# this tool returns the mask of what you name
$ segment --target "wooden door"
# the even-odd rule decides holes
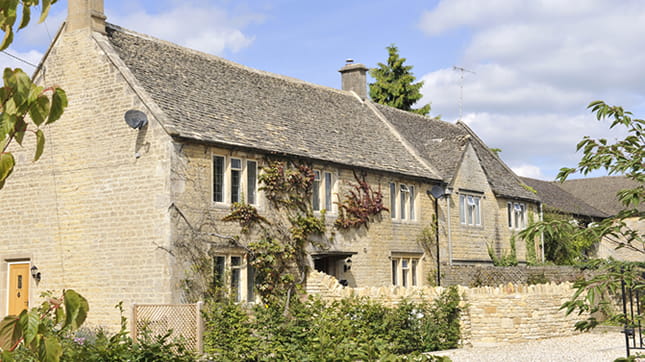
[[[30,270],[30,263],[16,263],[14,264],[9,264],[9,274],[8,315],[17,315],[29,307],[29,292]]]

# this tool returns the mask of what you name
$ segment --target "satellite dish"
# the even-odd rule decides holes
[[[141,111],[137,110],[128,110],[124,115],[125,121],[131,128],[136,129],[140,129],[146,125],[148,121],[145,113]]]
[[[444,191],[443,187],[436,185],[434,185],[430,191],[430,192],[435,199],[439,199],[440,198],[444,195]]]

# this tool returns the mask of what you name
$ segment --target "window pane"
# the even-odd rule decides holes
[[[473,225],[474,219],[473,221],[474,207],[474,203],[473,198],[472,196],[468,196],[466,197],[467,211],[467,224],[469,225]]]
[[[460,218],[460,222],[461,224],[465,224],[466,223],[465,212],[466,214],[465,195],[459,195],[459,206]]]
[[[324,177],[325,175],[325,208],[328,212],[332,210],[332,174],[328,172],[325,172]]]
[[[400,195],[400,218],[405,220],[406,216],[407,199],[409,195],[407,188],[405,185],[401,185],[400,190],[401,188]]]
[[[225,257],[223,256],[215,256],[214,261],[213,280],[214,284],[216,287],[220,287],[224,286],[225,270]]]
[[[520,204],[521,211],[520,212],[520,223],[519,227],[522,228],[526,227],[526,208],[525,204]]]
[[[392,259],[392,285],[397,285],[397,279],[398,260],[396,259]]]
[[[513,221],[512,223],[513,218],[512,214],[513,215],[512,205],[509,201],[509,203],[507,203],[507,211],[508,223],[508,227],[511,228],[513,227]]]
[[[478,197],[474,197],[474,207],[475,225],[481,225],[480,214],[481,216],[480,202],[480,198]]]
[[[224,189],[224,157],[220,156],[213,156],[213,202],[224,202],[223,198],[224,194],[223,187]]]
[[[390,210],[391,218],[394,219],[396,218],[396,188],[395,183],[390,183]]]
[[[414,204],[415,198],[415,190],[414,186],[410,186],[409,189],[409,210],[410,208],[409,216],[411,220],[415,220],[415,202]]]
[[[231,294],[232,292],[236,302],[240,302],[241,300],[242,293],[241,292],[241,285],[240,281],[241,275],[241,269],[237,268],[235,269],[231,269]]]
[[[413,286],[417,286],[417,268],[418,260],[416,259],[412,259],[411,262],[411,274],[412,280],[411,285]]]
[[[231,169],[237,170],[241,170],[242,168],[242,164],[241,159],[237,159],[233,158],[231,160]]]
[[[314,211],[318,211],[321,209],[320,200],[320,190],[321,180],[320,171],[316,170],[314,170],[314,179],[312,187],[312,207]]]
[[[402,269],[402,285],[403,287],[407,287],[408,285],[408,278],[409,270],[407,269]]]
[[[241,171],[232,169],[231,172],[231,203],[236,202],[240,202],[240,185]]]
[[[247,302],[255,302],[255,268],[249,263],[247,263]]]
[[[237,266],[241,266],[242,264],[242,258],[239,256],[232,256],[231,259],[231,266],[233,267]]]
[[[257,200],[256,199],[257,177],[257,161],[247,161],[247,202],[250,204],[256,204]]]

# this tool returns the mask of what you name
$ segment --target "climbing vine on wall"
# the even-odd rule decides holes
[[[244,203],[240,203],[236,202],[231,205],[231,213],[222,218],[222,221],[235,221],[239,222],[240,227],[243,234],[249,234],[251,227],[262,223],[269,224],[268,220],[260,215],[259,214],[257,209],[252,205]]]
[[[354,171],[354,177],[357,183],[349,183],[350,188],[342,200],[338,195],[339,201],[335,203],[338,205],[338,217],[335,222],[335,227],[339,229],[359,228],[363,225],[367,227],[370,221],[384,211],[390,211],[383,203],[383,195],[380,189],[380,185],[377,191],[373,190],[367,181],[365,175],[358,176]]]

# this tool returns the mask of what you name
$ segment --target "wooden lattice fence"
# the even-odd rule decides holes
[[[202,301],[194,304],[133,304],[131,323],[132,338],[136,341],[139,336],[146,330],[153,336],[166,334],[168,331],[172,331],[171,338],[176,340],[186,348],[195,351],[199,353],[203,352],[203,326],[201,308],[202,310]]]

